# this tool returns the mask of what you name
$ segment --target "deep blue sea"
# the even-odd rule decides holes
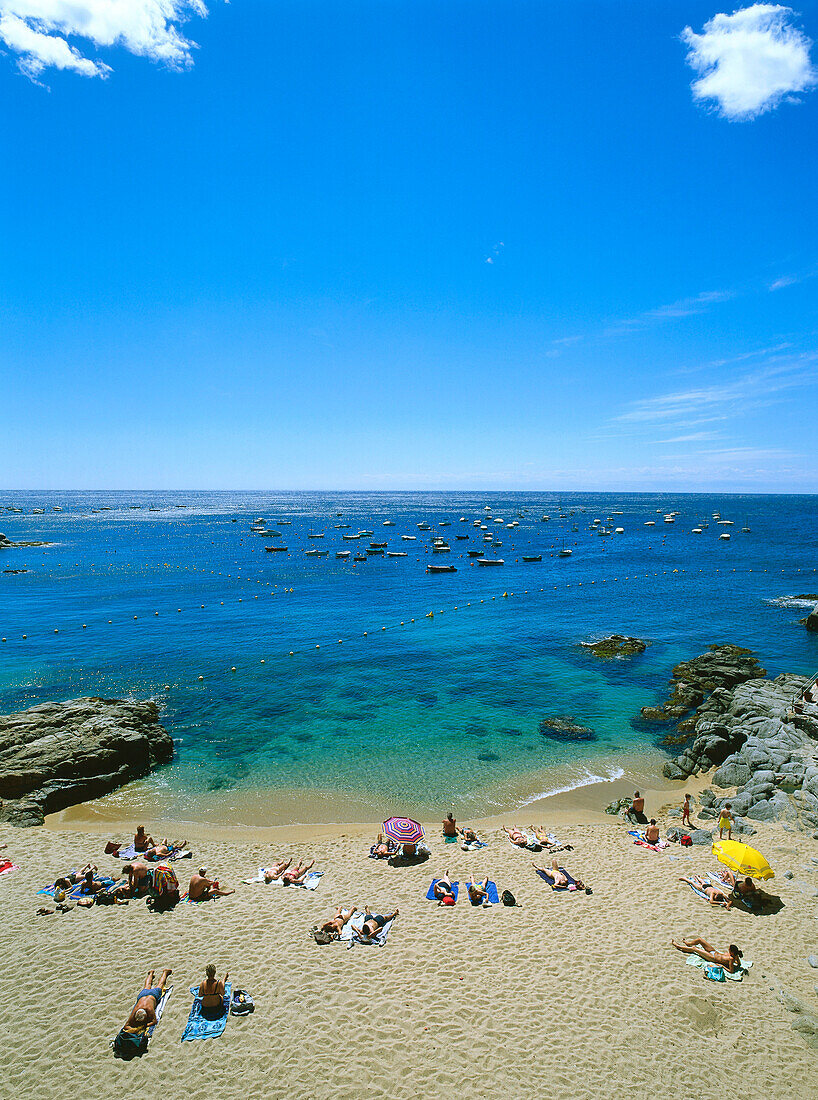
[[[178,748],[176,762],[139,786],[146,800],[161,798],[169,815],[235,820],[279,817],[276,791],[289,792],[288,815],[304,821],[334,813],[333,795],[365,814],[386,807],[418,814],[453,803],[469,813],[489,813],[524,805],[535,793],[615,775],[621,759],[656,753],[657,733],[631,721],[642,706],[661,697],[673,664],[718,641],[751,646],[771,674],[818,670],[818,638],[799,625],[818,593],[818,497],[661,494],[132,492],[7,492],[0,493],[0,529],[13,541],[46,540],[51,546],[0,550],[0,708],[4,713],[47,700],[89,695],[156,697]],[[651,643],[645,654],[628,661],[599,662],[579,644],[613,631],[640,636]],[[549,716],[572,716],[595,732],[594,741],[565,744],[543,737],[538,724]],[[489,532],[500,545],[488,551],[505,565],[479,568],[466,551],[486,547]],[[408,555],[353,561],[373,540]],[[456,565],[456,574],[427,575],[431,562]],[[451,553],[431,554],[431,538],[445,536]],[[623,532],[603,538],[592,527],[594,520]],[[251,526],[260,517],[277,536],[256,535]],[[354,542],[341,538],[361,530],[374,532]],[[542,562],[521,561],[541,552]]]

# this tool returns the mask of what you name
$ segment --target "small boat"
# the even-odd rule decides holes
[[[503,559],[495,558],[494,559],[488,558],[480,558],[476,560],[480,566],[502,566],[505,564]]]
[[[362,537],[366,536],[371,537],[374,535],[374,531],[370,530],[360,530],[358,534]]]
[[[523,555],[522,558],[523,562],[542,562],[542,554],[537,555]]]
[[[428,564],[425,572],[434,574],[441,573],[456,573],[458,569],[453,565],[440,565]]]
[[[699,535],[702,534],[702,529],[699,527],[697,527],[692,529],[691,533]]]
[[[360,539],[361,536],[358,534],[342,534],[342,540],[351,541]]]
[[[386,542],[374,542],[374,541],[369,544],[369,549],[384,549],[388,546]]]
[[[728,520],[719,520],[717,525],[730,526],[734,525],[734,521]]]
[[[615,528],[615,534],[623,534],[624,532],[624,528],[620,527],[616,527],[618,528]]]
[[[336,559],[349,559],[351,552],[349,551],[336,551],[335,555]]]
[[[439,521],[438,526],[442,527],[451,525],[450,521]]]
[[[278,526],[285,525],[291,525],[292,521],[284,519],[282,519],[278,521]]]
[[[675,515],[673,513],[664,515],[664,524],[675,524]]]
[[[353,559],[356,562],[363,562],[367,560],[366,556],[364,555],[356,554]]]
[[[495,539],[492,543],[492,547],[495,548],[501,548],[503,544],[500,540]]]
[[[655,521],[645,521],[644,525],[647,526],[655,526]]]
[[[325,532],[308,532],[308,538],[315,539],[321,539],[325,537]]]
[[[550,516],[546,514],[542,514],[544,515],[541,518],[541,522],[546,522],[550,520]]]
[[[719,535],[719,540],[730,540],[731,536],[730,533],[725,532]]]
[[[266,546],[265,549],[266,552],[285,552],[288,550],[288,546],[279,545],[275,545],[271,546]]]
[[[395,558],[403,558],[408,557],[408,553],[404,551],[387,551],[386,557]]]
[[[426,522],[417,524],[417,529],[424,531],[429,531],[433,528]]]
[[[406,535],[402,535],[401,537],[403,541],[415,541],[417,540],[417,536]]]
[[[348,524],[335,524],[334,523],[333,528],[337,530],[348,529],[350,525]]]
[[[572,550],[565,547],[565,541],[563,538],[562,543],[562,548],[558,552],[558,557],[562,558],[566,558],[572,556]]]
[[[366,551],[366,555],[384,555],[385,550],[381,547],[369,547]]]
[[[456,540],[468,540],[469,536],[465,534],[456,534],[455,536]]]
[[[489,534],[483,535],[484,541],[490,542],[493,541],[493,535]]]
[[[483,556],[485,552],[482,550],[476,550],[472,549],[467,552],[469,557],[474,558],[479,558]]]
[[[432,552],[436,554],[441,553],[449,553],[451,549],[448,545],[433,545]]]
[[[467,522],[467,520],[465,516],[461,516],[460,518],[460,522]]]
[[[329,550],[310,549],[310,550],[305,551],[306,556],[310,556],[321,557],[328,556]]]
[[[393,526],[395,525],[394,521],[386,520],[381,524],[384,526]]]

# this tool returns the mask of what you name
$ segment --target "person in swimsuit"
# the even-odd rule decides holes
[[[321,931],[327,933],[334,939],[339,939],[344,927],[355,913],[355,906],[346,909],[342,906],[338,906],[335,915],[321,926]]]
[[[644,813],[644,799],[638,790],[634,792],[632,803],[626,813],[627,818],[640,824],[647,824],[647,819]]]
[[[722,905],[728,910],[733,906],[733,901],[725,891],[720,889],[710,881],[695,876],[693,877],[680,877],[679,880],[705,893],[711,905]]]
[[[218,880],[210,880],[207,876],[206,868],[200,867],[197,874],[192,875],[189,882],[188,894],[191,901],[208,900],[218,897],[228,896],[236,891],[230,889],[221,889]]]
[[[292,863],[292,857],[286,860],[282,860],[273,865],[271,868],[265,869],[264,874],[264,881],[268,884],[281,878],[281,876]]]
[[[225,986],[230,972],[226,972],[223,979],[217,981],[216,974],[216,967],[212,964],[208,964],[205,971],[206,977],[199,987],[199,993],[202,1009],[207,1011],[210,1016],[214,1015],[214,1010],[219,1010],[218,1015],[222,1014],[224,1010]]]
[[[659,842],[660,831],[655,819],[650,819],[650,822],[645,831],[645,842],[649,844],[655,845]]]
[[[478,840],[477,834],[470,828],[466,828],[462,829],[458,829],[458,833],[461,837],[464,844],[471,844],[477,842]]]
[[[148,892],[151,885],[150,870],[145,862],[136,861],[125,864],[122,869],[128,876],[128,883],[118,887],[116,892],[131,897],[137,897],[142,896]]]
[[[469,898],[473,905],[489,906],[488,895],[488,877],[480,883],[476,882],[473,873],[467,886]]]
[[[144,985],[122,1030],[134,1034],[144,1031],[157,1022],[156,1013],[156,1008],[162,996],[164,988],[172,971],[168,968],[162,971],[158,986],[154,986],[155,971],[151,969],[147,974]]]
[[[458,833],[456,821],[450,811],[443,823],[443,837],[456,837]]]
[[[315,861],[313,860],[308,864],[304,864],[299,860],[298,864],[293,868],[284,872],[281,877],[282,883],[286,886],[303,885],[308,872],[313,866]]]
[[[690,811],[691,807],[689,794],[685,792],[684,799],[684,803],[682,809],[682,824],[692,828],[692,823],[690,819]]]
[[[672,939],[671,943],[675,948],[686,954],[694,954],[715,965],[721,966],[731,973],[737,972],[741,967],[742,953],[735,944],[730,944],[727,952],[719,952],[703,939],[699,937],[684,938],[681,944]]]
[[[741,898],[747,900],[751,900],[760,896],[764,896],[762,891],[758,889],[753,881],[750,877],[746,877],[742,880],[738,879],[731,870],[725,868],[718,873],[722,881],[727,885]]]
[[[370,857],[375,858],[388,858],[395,855],[398,851],[398,847],[396,843],[390,839],[385,837],[383,833],[379,833],[376,843],[370,847]]]
[[[367,944],[371,944],[387,923],[395,919],[400,911],[396,908],[394,912],[390,915],[373,914],[368,905],[365,908],[365,921],[360,931],[356,930],[353,933],[360,942]]]
[[[146,834],[144,826],[140,825],[137,828],[134,838],[133,845],[136,851],[143,853],[155,846],[155,843],[152,837]]]
[[[450,906],[455,904],[455,896],[451,881],[447,870],[441,878],[435,882],[433,889],[433,893],[438,902],[438,905],[445,905]]]
[[[732,825],[734,821],[731,811],[731,804],[727,802],[721,810],[718,824],[720,840],[722,840],[724,828],[728,833],[728,840],[731,840]]]
[[[515,827],[509,830],[506,826],[502,826],[503,830],[506,834],[511,842],[513,844],[522,848],[528,846],[528,836]]]

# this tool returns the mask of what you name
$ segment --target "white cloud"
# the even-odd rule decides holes
[[[190,67],[195,44],[181,35],[177,26],[192,16],[204,17],[208,14],[203,0],[0,0],[0,40],[19,57],[19,67],[34,79],[47,68],[68,69],[83,75],[105,77],[112,71],[103,61],[87,56],[90,51],[105,47],[120,46],[135,54],[177,69]],[[82,49],[69,43],[68,38],[84,40]]]
[[[701,34],[696,34],[688,25],[682,33],[682,39],[689,47],[687,62],[700,76],[692,85],[694,99],[716,101],[720,114],[731,120],[748,120],[776,107],[784,100],[812,88],[817,78],[810,57],[811,40],[792,23],[793,10],[783,5],[755,4],[730,14],[718,14],[706,23]]]

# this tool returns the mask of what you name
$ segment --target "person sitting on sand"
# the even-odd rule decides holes
[[[684,938],[681,944],[672,939],[671,943],[675,948],[686,954],[694,954],[711,963],[722,967],[731,973],[737,972],[741,967],[742,953],[736,945],[730,944],[727,952],[719,952],[701,937]]]
[[[285,860],[282,860],[276,863],[270,868],[264,870],[264,881],[268,884],[281,878],[281,876],[293,862],[291,857]]]
[[[648,822],[644,812],[644,799],[638,790],[636,790],[630,807],[626,811],[626,817],[633,822],[634,821],[639,824],[647,824]]]
[[[191,901],[209,900],[223,896],[228,896],[236,891],[229,889],[221,889],[218,880],[209,880],[206,868],[200,867],[197,873],[190,877],[188,895]]]
[[[455,818],[451,812],[449,812],[443,822],[443,836],[453,838],[458,835],[458,831]]]
[[[742,880],[738,879],[732,871],[727,868],[723,868],[719,873],[719,878],[728,885],[740,897],[744,899],[752,899],[762,894],[750,877],[746,877]]]
[[[133,1008],[122,1030],[128,1033],[135,1034],[142,1033],[157,1022],[156,1008],[162,996],[164,988],[172,972],[169,968],[162,971],[158,986],[153,986],[155,972],[152,968],[147,974],[143,987],[137,998]]]
[[[447,869],[442,877],[434,883],[433,890],[434,897],[438,900],[438,905],[444,905],[449,906],[454,905],[456,900],[452,884]]]
[[[218,981],[216,977],[216,966],[208,963],[205,970],[206,978],[200,984],[198,992],[201,1000],[201,1006],[203,1010],[209,1010],[210,1017],[214,1015],[213,1010],[222,1010],[217,1014],[221,1015],[224,1010],[225,987],[229,976],[229,972],[225,972],[224,978]]]
[[[116,893],[125,894],[130,897],[138,897],[147,894],[151,887],[151,877],[150,870],[146,863],[137,860],[123,865],[122,872],[128,875],[128,882],[117,887]]]
[[[726,892],[709,881],[697,876],[690,877],[680,877],[679,880],[704,893],[707,897],[711,905],[722,905],[728,910],[732,907],[733,901]]]
[[[650,819],[650,822],[645,831],[644,838],[646,843],[656,845],[659,841],[660,831],[655,819]]]
[[[145,829],[143,825],[137,827],[133,842],[133,846],[137,852],[143,853],[155,846],[153,838],[145,833]]]
[[[389,862],[391,866],[399,866],[403,864],[415,864],[424,862],[429,858],[430,854],[428,848],[413,842],[402,844],[395,855],[390,858]]]
[[[398,916],[399,910],[396,908],[393,913],[389,915],[373,914],[368,905],[365,908],[365,920],[361,929],[353,931],[353,935],[361,942],[367,944],[371,944],[387,924]]]
[[[336,909],[335,915],[321,926],[321,931],[329,935],[334,939],[339,939],[344,927],[354,915],[356,910],[354,906],[345,909],[342,905]]]
[[[528,836],[517,828],[513,827],[510,829],[503,825],[502,828],[508,837],[512,844],[521,847],[527,847],[529,840]]]
[[[488,887],[489,879],[487,878],[480,883],[476,882],[473,873],[467,886],[469,898],[473,905],[489,906],[488,895]]]
[[[300,886],[304,884],[307,874],[314,865],[314,859],[307,864],[302,864],[301,859],[295,867],[285,871],[280,878],[284,886]]]

